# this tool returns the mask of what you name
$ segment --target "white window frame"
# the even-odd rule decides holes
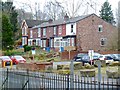
[[[43,28],[43,36],[46,36],[46,28]]]
[[[41,35],[41,28],[38,28],[38,37],[42,36]]]
[[[30,32],[30,38],[33,38],[33,33],[31,29]]]
[[[54,35],[58,34],[57,33],[57,28],[58,27],[54,26]]]
[[[70,46],[70,38],[68,38],[67,41],[68,41],[68,45],[66,46]]]
[[[60,24],[59,29],[59,34],[62,34],[62,26]]]
[[[71,42],[72,46],[75,46],[74,39],[75,41],[75,38],[71,38]]]
[[[98,25],[98,32],[103,32],[103,26],[102,25]]]
[[[46,47],[46,40],[43,40],[43,47]]]

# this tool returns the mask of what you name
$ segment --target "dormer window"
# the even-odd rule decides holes
[[[102,25],[98,25],[98,32],[103,32],[103,26]]]

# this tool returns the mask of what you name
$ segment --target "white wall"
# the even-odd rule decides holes
[[[70,24],[66,24],[66,35],[76,35],[76,23],[68,23]],[[73,30],[74,34],[72,33],[71,32],[71,25],[73,25]]]

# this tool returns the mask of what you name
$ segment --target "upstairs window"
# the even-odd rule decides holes
[[[59,26],[59,34],[62,34],[62,26]]]
[[[32,29],[30,32],[30,38],[34,37],[33,36]]]
[[[57,27],[55,25],[54,30],[54,35],[58,34],[57,33]]]
[[[46,28],[43,28],[43,36],[46,36]]]
[[[42,29],[38,28],[38,37],[42,36],[41,35],[41,30]]]
[[[73,31],[73,25],[71,25],[71,34]]]
[[[105,38],[101,38],[100,43],[101,46],[106,46],[107,39]]]
[[[103,32],[103,26],[102,25],[98,25],[98,32]]]

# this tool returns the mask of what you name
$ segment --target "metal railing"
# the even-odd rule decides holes
[[[71,76],[69,74],[65,75],[64,73],[64,75],[53,73],[34,72],[26,70],[17,70],[7,69],[3,69],[2,72],[2,85],[1,90],[5,90],[10,88],[19,89],[17,88],[24,90],[24,89],[28,89],[29,90],[30,88],[32,89],[37,88],[41,90],[42,89],[49,89],[53,90],[53,89],[57,90],[59,88],[63,90],[71,90],[71,83],[70,79],[71,81]],[[106,89],[111,90],[120,90],[120,78],[107,78],[106,76],[102,77],[100,84],[99,83],[97,78],[98,78],[97,76],[93,77],[83,77],[79,75],[74,75],[74,77],[72,77],[74,80],[73,79],[73,84],[74,84],[72,88],[82,90],[90,90],[88,89],[93,90],[91,89],[98,90],[96,89],[102,90]]]

